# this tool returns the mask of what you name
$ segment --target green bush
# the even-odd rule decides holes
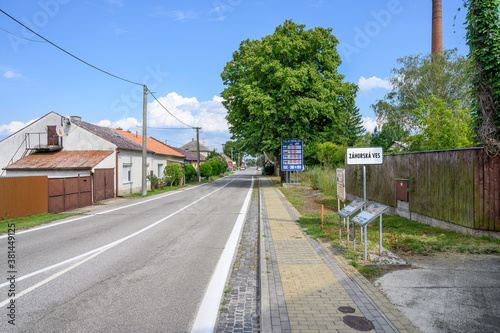
[[[200,170],[201,176],[207,179],[208,180],[212,174],[212,167],[211,163],[207,162],[200,165]]]
[[[177,164],[170,164],[172,165],[167,165],[164,170],[164,177],[167,183],[168,181],[172,187],[174,182],[179,181],[181,180],[184,174],[183,170],[181,166]]]
[[[196,178],[197,176],[197,170],[190,164],[189,164],[185,166],[185,174],[186,182],[190,181]]]

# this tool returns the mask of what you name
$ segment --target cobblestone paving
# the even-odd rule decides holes
[[[220,333],[247,332],[260,332],[260,318],[259,314],[260,310],[259,267],[259,239],[258,208],[257,198],[255,192],[245,224],[243,232],[231,275],[227,284],[223,298],[217,324],[216,332]]]

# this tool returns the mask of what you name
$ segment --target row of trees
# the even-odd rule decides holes
[[[402,141],[400,148],[409,151],[468,147],[480,144],[485,145],[490,154],[500,153],[500,33],[498,11],[499,0],[463,0],[467,11],[467,41],[471,53],[466,57],[458,54],[456,50],[445,50],[443,54],[411,55],[398,60],[398,67],[392,70],[391,82],[393,89],[385,98],[372,105],[379,126],[372,135],[365,132],[359,112],[354,103],[358,87],[354,84],[346,81],[338,71],[341,60],[336,48],[338,41],[331,30],[319,27],[307,31],[303,25],[288,21],[277,27],[274,33],[259,40],[244,40],[220,75],[226,87],[222,93],[233,140],[225,146],[235,152],[257,156],[263,154],[267,162],[278,163],[281,139],[300,138],[305,142],[304,155],[306,164],[331,164],[343,159],[342,153],[347,146],[381,146],[387,149],[396,141]]]

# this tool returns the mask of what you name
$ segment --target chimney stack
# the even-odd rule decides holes
[[[436,53],[443,56],[443,47],[442,24],[442,0],[432,0],[432,41],[431,52],[432,54]]]

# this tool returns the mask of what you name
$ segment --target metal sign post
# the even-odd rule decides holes
[[[363,148],[347,148],[346,157],[346,164],[351,165],[363,165],[363,198],[366,202],[366,165],[372,165],[383,164],[383,147],[365,147]]]
[[[281,170],[285,172],[285,180],[287,184],[293,183],[291,182],[295,180],[298,184],[298,171],[302,171],[304,169],[303,160],[303,142],[298,139],[290,139],[286,140],[281,140]]]
[[[347,219],[347,246],[349,243],[349,220],[350,216],[354,214],[364,206],[366,202],[365,201],[357,200],[353,200],[349,205],[345,206],[342,210],[337,213],[339,217],[339,240],[341,237],[341,217],[343,217]]]
[[[367,260],[367,225],[378,217],[380,217],[379,236],[379,255],[382,255],[382,214],[387,211],[390,207],[384,205],[378,204],[371,204],[367,209],[363,211],[354,217],[352,218],[352,222],[358,225],[362,228],[364,228],[364,260]]]

